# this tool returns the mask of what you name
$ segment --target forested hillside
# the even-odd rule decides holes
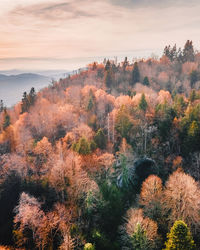
[[[36,94],[34,88],[23,94],[22,101],[8,110],[1,101],[0,108],[0,245],[15,249],[62,249],[66,250],[77,249],[92,250],[145,249],[200,249],[200,109],[200,53],[194,50],[192,42],[188,40],[182,50],[172,46],[166,46],[162,57],[136,60],[129,62],[126,57],[122,63],[105,59],[103,63],[91,63],[85,70],[54,83]]]

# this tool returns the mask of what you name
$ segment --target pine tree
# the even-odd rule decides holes
[[[145,76],[143,81],[143,85],[148,86],[150,85],[149,80],[147,76]]]
[[[146,112],[148,106],[145,96],[145,94],[142,94],[141,99],[139,103],[139,109],[144,110],[142,111]]]
[[[198,96],[195,90],[193,89],[190,94],[189,98],[190,102],[194,102],[197,98],[198,100]]]
[[[176,221],[171,229],[169,234],[167,236],[168,240],[165,244],[166,246],[165,250],[190,250],[195,249],[195,245],[190,232],[187,226],[183,221],[179,220],[180,221]]]
[[[123,70],[124,73],[126,69],[126,68],[128,65],[128,60],[126,56],[122,66]]]
[[[5,107],[4,111],[4,115],[3,126],[4,131],[8,126],[9,128],[10,122],[10,117],[8,113],[7,114],[7,110]]]
[[[4,108],[3,100],[0,100],[0,113],[3,112]]]
[[[27,94],[27,92],[24,92],[23,95],[21,107],[21,113],[24,113],[28,111],[29,107],[29,102]]]
[[[107,71],[111,69],[111,64],[109,60],[107,60],[105,67],[105,71]]]
[[[138,65],[137,61],[136,63],[135,61],[132,73],[132,85],[133,85],[138,82],[140,81],[140,74]]]
[[[193,88],[195,83],[198,81],[198,72],[195,70],[193,70],[190,74],[190,82],[191,88]]]
[[[94,140],[97,146],[101,149],[105,149],[106,147],[106,137],[102,129],[100,128],[97,132],[94,138]]]
[[[194,61],[194,57],[195,55],[193,46],[193,42],[189,40],[188,39],[184,47],[183,52],[183,62],[190,61]]]
[[[110,69],[106,71],[105,78],[105,84],[107,88],[110,88],[112,86],[113,80],[113,74],[112,69]]]
[[[133,125],[127,113],[127,111],[124,105],[122,105],[122,106],[118,112],[116,117],[115,128],[117,132],[121,135],[121,137],[125,138],[127,141],[129,138],[129,133]]]
[[[81,155],[87,155],[91,153],[90,144],[86,138],[84,137],[83,137],[79,139],[78,143],[72,145],[74,146],[72,146],[73,150],[74,150]]]
[[[36,93],[34,87],[31,88],[31,89],[28,97],[30,105],[33,105],[35,101],[36,97]]]
[[[94,106],[93,99],[94,98],[90,97],[88,103],[87,107],[87,111],[91,111],[92,110]]]
[[[145,250],[149,249],[148,239],[147,238],[146,234],[142,229],[140,224],[138,224],[137,227],[136,231],[133,234],[131,238],[131,240],[132,246],[134,250],[142,250],[146,249]]]

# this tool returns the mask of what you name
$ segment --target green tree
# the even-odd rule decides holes
[[[149,80],[147,76],[145,76],[143,81],[143,85],[148,86],[150,85]]]
[[[138,64],[139,63],[135,62],[134,65],[132,73],[132,80],[131,84],[133,85],[138,82],[140,81],[140,74]]]
[[[27,92],[24,92],[23,95],[21,106],[21,113],[28,112],[31,105],[34,105],[36,98],[36,93],[34,87],[32,87],[28,95],[27,96]]]
[[[102,129],[100,128],[97,132],[94,138],[94,140],[97,146],[101,149],[105,149],[106,147],[106,141],[107,143],[106,137]]]
[[[166,246],[165,250],[190,250],[195,249],[195,245],[191,234],[189,229],[188,228],[186,223],[181,220],[177,221],[176,221],[172,227],[169,234],[167,236],[168,240],[165,244]]]
[[[10,116],[7,112],[7,110],[5,107],[4,112],[3,125],[3,129],[5,130],[8,126],[9,128],[10,122]]]
[[[93,92],[92,91],[91,89],[89,93],[89,98],[87,106],[87,111],[92,111],[95,107],[95,97]]]
[[[139,225],[138,223],[136,231],[133,234],[131,238],[131,240],[132,246],[134,250],[142,250],[146,249],[145,250],[149,249],[149,246],[147,237],[145,232],[146,231],[142,230],[140,223]]]
[[[86,243],[84,246],[84,250],[95,250],[95,246],[91,243]]]
[[[23,95],[21,107],[21,113],[24,113],[28,111],[29,107],[29,102],[27,94],[27,92],[24,92]]]
[[[122,67],[123,68],[123,72],[125,72],[126,68],[127,67],[129,63],[127,57],[125,57]]]
[[[29,101],[30,105],[33,105],[35,102],[36,97],[36,93],[34,87],[32,87],[28,96]]]
[[[189,98],[190,102],[194,102],[197,98],[198,100],[198,95],[194,89],[193,89],[190,94]]]
[[[140,100],[139,105],[139,109],[144,111],[145,113],[146,111],[148,106],[145,96],[145,94],[143,93]]]
[[[107,71],[111,69],[111,64],[109,60],[107,60],[105,67],[106,72]]]
[[[185,44],[183,51],[183,62],[190,61],[194,61],[195,53],[194,54],[193,42],[189,40],[187,40],[187,42]]]
[[[193,70],[190,74],[190,82],[191,88],[193,88],[195,83],[197,82],[199,77],[198,76],[198,72],[195,70]]]
[[[110,69],[106,71],[105,78],[105,84],[107,88],[110,88],[112,86],[113,80],[113,74],[112,69]]]
[[[72,149],[81,155],[87,155],[91,153],[90,144],[86,138],[85,137],[81,137],[78,142],[78,143],[73,144],[72,148],[74,148]]]
[[[93,99],[94,98],[90,97],[88,103],[87,107],[87,111],[91,111],[92,110],[94,106]]]
[[[129,133],[133,125],[127,113],[124,105],[122,105],[122,106],[118,112],[118,115],[117,113],[116,119],[115,128],[120,135],[128,141],[129,139]]]
[[[189,127],[188,134],[190,137],[194,137],[198,136],[199,131],[199,127],[197,122],[195,121],[193,121],[190,125]]]
[[[3,112],[4,108],[3,100],[0,100],[0,113]]]

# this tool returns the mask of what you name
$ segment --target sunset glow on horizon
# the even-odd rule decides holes
[[[200,20],[199,14],[200,8],[200,4],[197,0],[189,1],[173,1],[169,0],[161,2],[156,0],[145,1],[131,0],[70,0],[66,1],[60,0],[2,0],[0,3],[0,13],[1,19],[0,28],[1,32],[0,51],[0,66],[2,70],[11,69],[70,69],[82,67],[91,61],[97,60],[101,61],[103,57],[115,56],[142,57],[150,56],[153,52],[159,55],[166,44],[176,44],[181,47],[189,37],[193,41],[195,47],[199,50],[200,40],[199,42],[200,32],[199,28]]]

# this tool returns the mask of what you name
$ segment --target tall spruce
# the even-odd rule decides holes
[[[140,81],[140,74],[138,64],[139,63],[135,62],[134,65],[132,73],[132,79],[131,84],[133,85],[138,82]]]

